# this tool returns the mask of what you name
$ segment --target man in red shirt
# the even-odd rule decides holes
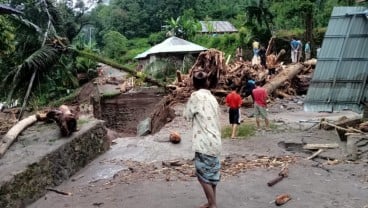
[[[257,128],[260,129],[260,122],[259,118],[261,117],[265,120],[266,130],[269,130],[269,122],[266,109],[267,107],[267,96],[268,98],[267,92],[265,88],[261,87],[259,82],[256,82],[256,88],[252,91],[254,98],[254,103],[256,120]]]
[[[235,139],[236,135],[236,131],[237,127],[240,123],[240,112],[239,108],[240,108],[242,103],[242,99],[240,95],[235,91],[237,87],[233,86],[232,88],[232,92],[227,95],[226,98],[226,103],[229,108],[229,121],[232,126],[232,132],[231,139]]]

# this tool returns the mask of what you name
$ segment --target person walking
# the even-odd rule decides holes
[[[260,118],[263,118],[265,122],[265,126],[266,130],[270,130],[268,117],[266,107],[267,109],[267,102],[266,102],[268,97],[266,89],[260,86],[260,82],[258,80],[256,83],[256,87],[253,91],[254,101],[255,113],[257,129],[260,129]]]
[[[299,48],[298,47],[299,45],[296,39],[293,37],[290,43],[291,49],[291,57],[292,63],[296,63],[298,59],[297,60],[298,56],[298,52]]]
[[[304,48],[305,56],[305,61],[309,60],[311,57],[311,52],[310,41],[307,41]]]
[[[201,206],[201,208],[217,208],[216,199],[216,187],[220,179],[220,170],[221,166],[219,158],[221,153],[221,135],[219,117],[219,105],[216,99],[208,89],[207,73],[200,71],[193,74],[193,85],[196,90],[191,95],[183,111],[184,118],[192,122],[192,128],[193,132],[192,139],[193,144],[192,147],[195,153],[194,163],[197,177],[199,182],[203,189],[207,199],[207,203]]]
[[[240,108],[242,103],[242,99],[240,95],[236,92],[236,86],[234,85],[232,85],[232,91],[226,96],[225,101],[227,105],[229,108],[229,123],[231,124],[232,128],[231,140],[236,138],[237,131],[237,127],[240,123]]]

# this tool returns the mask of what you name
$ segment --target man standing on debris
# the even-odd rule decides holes
[[[265,124],[266,130],[270,130],[268,117],[266,107],[267,109],[267,97],[268,97],[266,89],[262,87],[261,86],[259,81],[256,82],[256,87],[253,91],[254,101],[255,113],[256,119],[257,129],[260,129],[260,117],[261,117],[265,120]]]
[[[290,43],[291,49],[291,57],[292,63],[296,63],[298,61],[298,57],[299,45],[296,39],[293,37]]]
[[[302,53],[303,49],[303,45],[301,40],[299,39],[297,40],[298,46],[297,61],[298,62],[302,61],[303,54]]]
[[[261,47],[258,53],[260,57],[260,64],[265,68],[263,69],[267,69],[266,60],[266,50],[264,46],[261,46]]]
[[[252,65],[258,65],[260,61],[259,60],[260,58],[258,52],[259,54],[259,50],[260,44],[257,39],[255,39],[252,44],[253,52]]]
[[[232,130],[231,139],[235,139],[236,137],[236,133],[237,127],[240,123],[240,108],[242,103],[242,99],[240,95],[236,92],[236,87],[233,83],[232,87],[232,91],[226,96],[226,103],[229,108],[229,121],[232,126]]]
[[[309,60],[311,57],[311,52],[310,41],[307,41],[304,48],[305,56],[305,61]]]
[[[200,71],[193,74],[193,85],[196,91],[192,93],[184,109],[183,115],[188,120],[192,121],[193,135],[192,141],[193,145],[192,147],[195,153],[194,164],[195,162],[196,175],[204,191],[208,201],[205,205],[201,206],[203,208],[217,208],[216,199],[216,188],[217,184],[220,180],[220,170],[221,166],[219,158],[221,151],[221,135],[219,117],[219,106],[216,99],[208,89],[207,73]]]
[[[244,97],[249,97],[247,96],[251,95],[252,99],[253,104],[254,103],[254,99],[252,91],[256,88],[254,79],[249,76],[247,76],[246,79],[245,89],[245,93]]]

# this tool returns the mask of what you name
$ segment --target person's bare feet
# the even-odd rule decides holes
[[[209,208],[209,204],[207,203],[202,205],[198,208]]]

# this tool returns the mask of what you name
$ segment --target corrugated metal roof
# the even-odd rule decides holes
[[[338,111],[348,109],[352,110],[356,112],[361,112],[363,107],[362,102],[368,102],[368,19],[364,13],[368,9],[363,7],[334,7],[318,58],[317,64],[307,95],[304,106],[305,111]]]
[[[156,45],[144,52],[136,56],[135,59],[138,59],[147,57],[148,55],[160,53],[168,53],[189,52],[198,52],[207,50],[207,48],[201,46],[190,42],[179,38],[177,37],[170,37],[164,41],[159,44]]]
[[[200,23],[202,27],[201,33],[227,33],[238,32],[238,31],[230,22],[226,21],[200,21]]]

